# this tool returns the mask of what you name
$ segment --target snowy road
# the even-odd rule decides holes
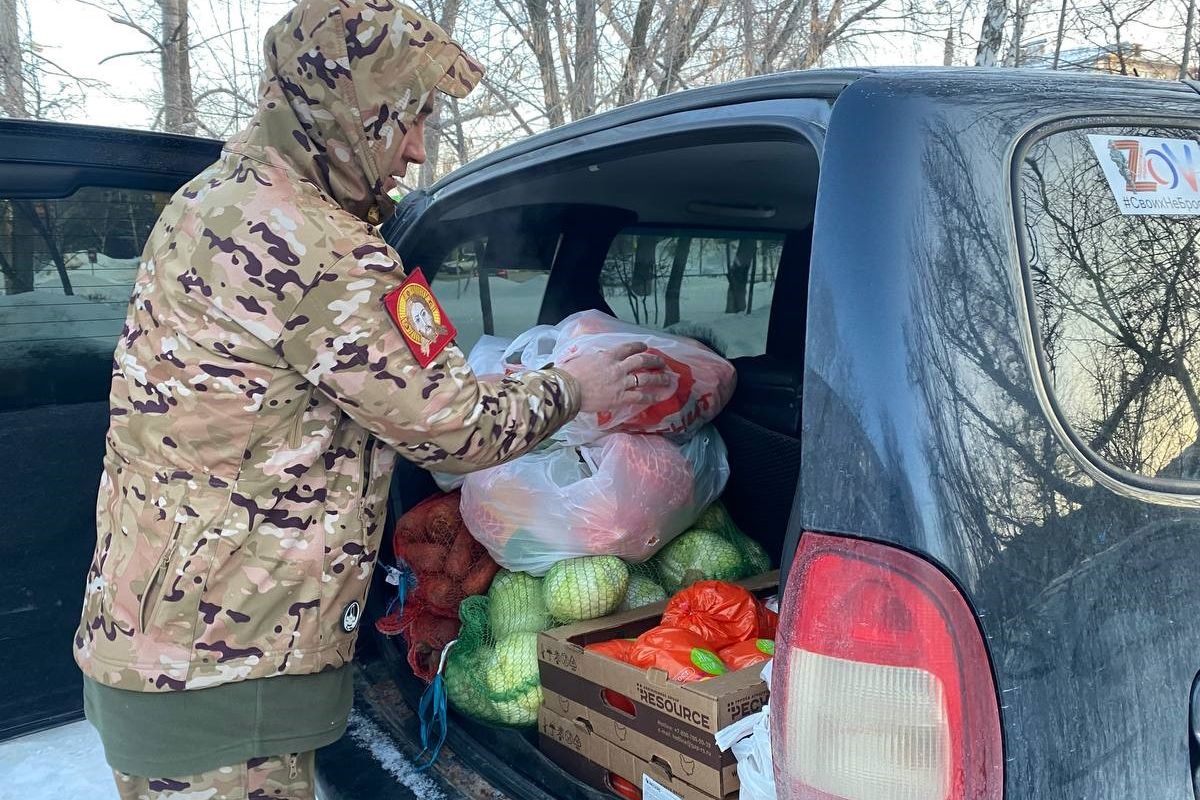
[[[59,800],[66,797],[75,800],[116,800],[117,794],[112,782],[112,774],[105,762],[97,733],[89,723],[82,721],[0,744],[0,800]]]

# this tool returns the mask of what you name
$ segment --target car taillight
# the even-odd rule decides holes
[[[771,699],[772,739],[779,796],[797,800],[989,800],[1002,797],[1003,765],[1000,722],[996,692],[983,639],[970,608],[953,583],[934,566],[907,552],[881,544],[807,532],[801,538],[781,607]]]

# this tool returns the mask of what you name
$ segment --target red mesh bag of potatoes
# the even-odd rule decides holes
[[[456,491],[429,498],[405,513],[397,523],[393,538],[393,547],[397,559],[405,561],[416,578],[414,597],[445,616],[457,617],[459,604],[467,596],[486,593],[499,567],[484,548],[470,534],[460,512],[460,493]]]
[[[486,549],[473,538],[463,521],[460,511],[460,492],[432,496],[406,512],[397,523],[393,535],[393,547],[400,572],[407,568],[416,584],[403,593],[403,603],[377,623],[377,628],[386,635],[403,634],[409,648],[408,659],[414,673],[429,681],[436,669],[441,649],[457,635],[459,624],[459,605],[468,596],[485,594],[499,568]]]

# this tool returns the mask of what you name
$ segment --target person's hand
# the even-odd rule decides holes
[[[608,348],[596,348],[570,353],[554,366],[572,376],[581,388],[581,412],[594,413],[611,410],[623,405],[651,405],[665,399],[673,393],[674,387],[662,358],[646,352],[646,346],[639,342]]]

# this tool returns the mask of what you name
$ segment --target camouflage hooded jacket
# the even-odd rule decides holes
[[[348,663],[382,534],[385,495],[395,453],[440,471],[466,472],[516,457],[576,414],[578,388],[568,376],[553,370],[488,383],[478,381],[453,344],[422,369],[384,308],[382,297],[405,279],[398,257],[365,221],[372,208],[385,208],[384,169],[393,162],[405,132],[434,89],[462,98],[483,73],[435,24],[390,0],[303,0],[268,33],[261,105],[248,130],[227,144],[220,160],[176,193],[148,239],[112,368],[111,421],[97,506],[97,544],[88,575],[81,623],[74,641],[76,660],[86,674],[109,687],[146,691],[196,689],[249,678],[316,672]]]

